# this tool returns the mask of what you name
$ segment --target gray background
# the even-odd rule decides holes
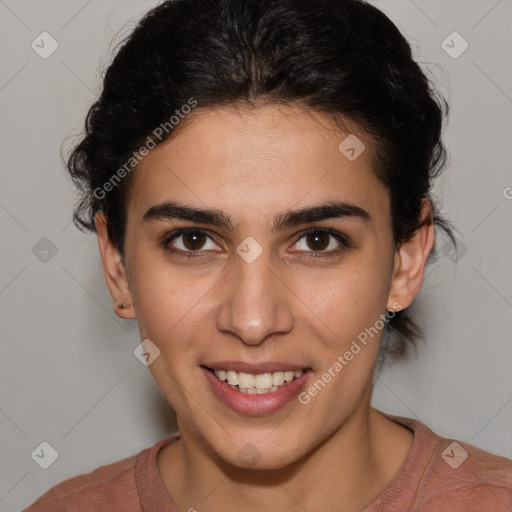
[[[0,510],[19,510],[59,481],[136,453],[174,431],[172,412],[154,385],[148,369],[135,358],[132,351],[140,343],[136,323],[116,318],[105,283],[95,235],[82,234],[70,223],[75,194],[59,157],[62,140],[80,133],[86,111],[99,93],[101,71],[110,60],[111,39],[118,41],[156,1],[87,0],[0,0],[0,32],[3,59],[0,68],[1,156],[0,222],[2,233],[0,276],[0,305],[2,345],[0,361]],[[512,458],[512,352],[511,333],[512,293],[511,246],[512,186],[510,135],[512,131],[511,35],[512,4],[511,0],[402,0],[373,2],[391,17],[414,46],[414,53],[452,105],[445,138],[451,155],[447,167],[435,190],[447,217],[456,222],[463,246],[455,265],[453,253],[444,253],[429,271],[414,307],[427,338],[414,357],[386,368],[377,380],[373,404],[385,411],[422,420],[436,432]],[[44,471],[30,455],[43,440],[49,442],[59,453],[57,460]],[[42,31],[48,31],[60,46],[44,60],[30,46]],[[467,50],[454,60],[440,45],[455,30],[470,44]],[[461,41],[451,38],[447,43],[459,50]]]

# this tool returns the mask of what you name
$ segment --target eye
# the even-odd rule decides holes
[[[333,256],[342,251],[346,248],[350,247],[347,237],[341,233],[331,229],[311,228],[302,234],[295,246],[296,250],[302,252],[325,253],[326,257],[328,255]]]
[[[314,257],[335,256],[347,248],[351,247],[348,237],[341,233],[329,228],[312,228],[300,234],[302,235],[292,248],[292,252],[305,252]],[[196,256],[201,256],[203,251],[214,251],[218,252],[218,246],[214,241],[213,236],[204,230],[193,228],[181,228],[172,232],[165,236],[161,243],[165,250],[178,255],[187,257]]]
[[[198,251],[218,250],[218,246],[214,242],[211,236],[205,231],[194,228],[182,228],[174,231],[165,237],[162,243],[165,249],[173,253],[181,253],[185,256],[193,256]]]

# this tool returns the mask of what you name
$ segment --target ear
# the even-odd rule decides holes
[[[425,224],[415,232],[413,236],[410,240],[403,242],[398,250],[395,254],[393,274],[388,301],[387,309],[396,311],[408,307],[412,302],[421,287],[423,280],[426,261],[433,247],[435,238],[433,222],[433,211],[431,202],[425,198],[422,202],[421,217]]]
[[[98,242],[104,270],[107,286],[114,302],[114,310],[118,317],[127,319],[136,317],[126,271],[120,253],[109,238],[107,228],[107,220],[104,212],[100,210],[95,217],[95,224],[98,238]]]

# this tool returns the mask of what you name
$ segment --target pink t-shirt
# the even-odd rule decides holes
[[[407,457],[394,479],[378,498],[361,512],[446,512],[512,512],[512,460],[494,455],[468,444],[439,436],[419,421],[385,414],[391,419],[407,427],[414,432],[414,441]],[[175,434],[133,456],[111,464],[102,466],[87,474],[80,475],[58,484],[25,510],[25,512],[73,512],[96,511],[121,512],[179,512],[166,491],[157,469],[156,460],[158,449],[178,438],[180,434]]]

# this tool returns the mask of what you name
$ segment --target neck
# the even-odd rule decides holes
[[[278,510],[319,512],[334,511],[352,512],[359,511],[370,504],[392,481],[406,457],[412,444],[413,433],[390,420],[369,406],[369,398],[333,434],[307,456],[279,470],[254,470],[231,467],[223,467],[208,458],[185,437],[163,449],[158,458],[158,468],[167,491],[178,509],[186,511],[196,508],[202,512],[212,512],[224,509],[245,511],[262,510]]]

